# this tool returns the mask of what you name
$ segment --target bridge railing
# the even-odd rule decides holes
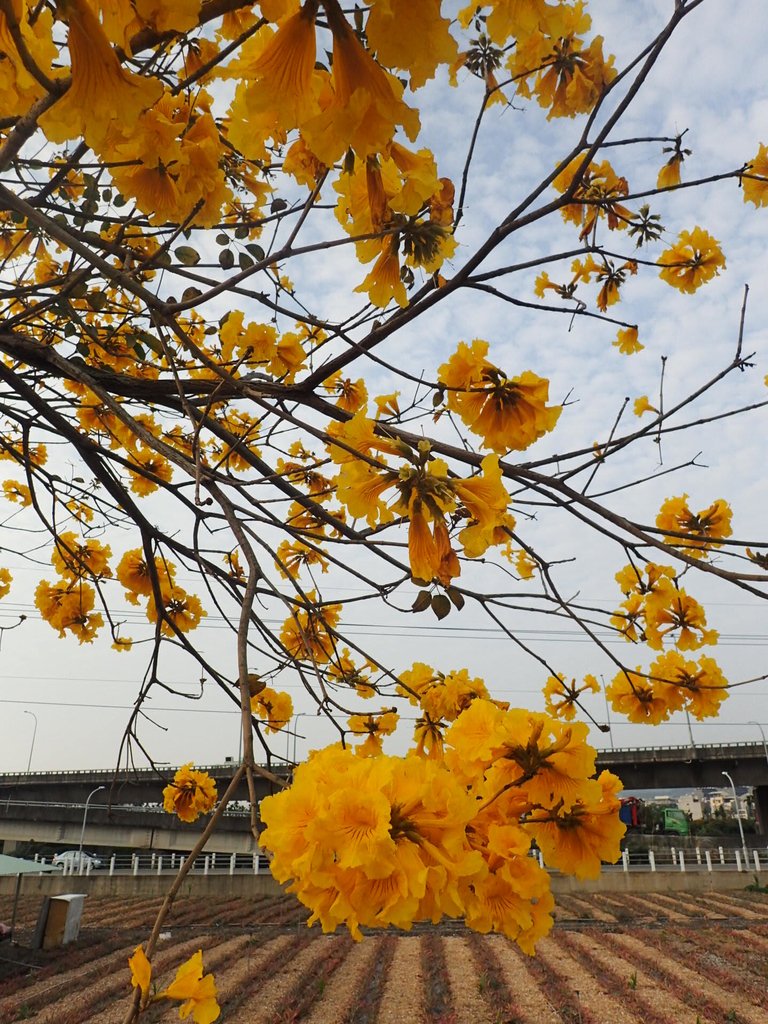
[[[647,871],[712,872],[735,871],[754,876],[768,871],[768,847],[763,845],[732,849],[724,847],[666,848],[625,851],[616,865],[603,865],[603,871]],[[62,870],[63,875],[89,876],[94,875],[173,875],[178,871],[185,855],[178,852],[140,851],[132,853],[122,853],[102,858],[97,868],[93,861],[99,854],[88,853],[83,859],[82,868],[73,858]],[[263,874],[269,873],[269,859],[259,852],[249,853],[211,853],[198,855],[192,868],[192,875]],[[46,859],[35,856],[35,860],[45,865]],[[535,851],[531,856],[540,857]]]

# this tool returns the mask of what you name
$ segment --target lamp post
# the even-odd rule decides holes
[[[82,868],[82,855],[83,845],[88,809],[91,798],[97,793],[105,789],[105,786],[100,786],[90,792],[86,800],[83,817],[78,854],[78,872],[81,872]]]
[[[761,724],[755,721],[751,721],[747,723],[747,724],[756,726],[759,730],[762,738],[763,747],[766,760],[768,763],[768,744],[766,740],[766,736],[763,728]]]
[[[34,720],[33,734],[30,746],[27,768],[27,773],[29,773],[31,765],[38,723],[37,716],[32,712],[25,709],[23,713],[30,715]]]
[[[764,833],[766,826],[762,806],[764,802],[758,799],[758,792],[760,787],[755,787],[755,814],[757,822],[758,831]],[[753,725],[759,729],[761,735],[766,762],[768,763],[768,744],[766,741],[766,736],[763,728],[761,724],[755,721],[751,721],[747,724]]]
[[[748,870],[748,857],[744,833],[738,802],[738,798],[734,782],[730,774],[726,770],[720,773],[729,780],[732,790],[738,826],[741,839],[742,849],[745,860],[745,870]]]

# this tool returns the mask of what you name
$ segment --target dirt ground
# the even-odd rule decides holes
[[[214,972],[222,1010],[220,1021],[236,1024],[482,1024],[767,1024],[768,1012],[768,895],[747,892],[634,898],[617,894],[560,897],[555,929],[531,959],[501,936],[478,936],[456,923],[373,935],[356,944],[342,933],[329,937],[305,926],[306,911],[290,897],[236,898],[214,902],[193,898],[179,900],[166,924],[152,968],[160,986],[168,984],[180,964],[201,948],[206,971]],[[120,1024],[131,998],[127,957],[146,936],[161,899],[87,898],[78,941],[49,952],[30,948],[40,897],[22,898],[17,923],[17,944],[0,943],[0,1024],[25,1020],[43,1024]],[[179,1020],[177,1005],[163,1001],[150,1006],[145,1018],[150,1023]],[[10,897],[1,897],[0,920],[10,919]]]

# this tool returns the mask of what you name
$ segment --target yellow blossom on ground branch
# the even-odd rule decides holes
[[[158,998],[180,1001],[179,1013],[180,1019],[184,1020],[191,1014],[194,1024],[211,1024],[219,1018],[221,1012],[217,1000],[217,991],[212,973],[204,975],[202,951],[198,950],[187,962],[178,968],[175,979],[169,986],[158,994]]]
[[[180,820],[187,822],[195,821],[200,815],[210,812],[213,808],[217,799],[217,791],[215,782],[207,773],[194,770],[191,761],[177,771],[172,782],[163,791],[163,807],[167,812],[176,814]]]

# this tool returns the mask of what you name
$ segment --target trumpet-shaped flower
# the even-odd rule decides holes
[[[141,113],[157,101],[164,90],[159,79],[140,76],[127,71],[122,66],[88,0],[60,0],[59,7],[66,17],[69,27],[68,44],[72,69],[71,83],[64,96],[39,118],[39,124],[51,142],[58,143],[82,136],[89,145],[99,151],[103,147],[109,131],[120,125],[131,126]]]
[[[181,1001],[179,1012],[180,1019],[184,1020],[191,1014],[195,1024],[212,1024],[220,1015],[220,1008],[217,1002],[217,992],[213,974],[204,975],[202,951],[198,950],[190,959],[177,970],[175,979],[166,989],[159,993],[159,997]]]

